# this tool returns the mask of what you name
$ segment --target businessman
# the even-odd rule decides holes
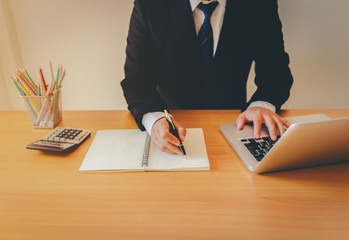
[[[141,130],[146,130],[151,134],[153,143],[157,145],[162,151],[180,154],[178,147],[179,140],[169,133],[169,127],[163,113],[163,109],[241,109],[242,111],[237,121],[238,128],[242,129],[246,122],[253,122],[255,137],[259,139],[262,123],[268,127],[271,138],[276,139],[277,131],[284,133],[284,126],[288,127],[289,123],[277,114],[282,104],[288,99],[293,80],[289,67],[289,57],[284,48],[282,28],[278,13],[277,0],[213,0],[209,1],[193,0],[135,0],[127,41],[125,71],[125,78],[121,83],[128,106]],[[255,64],[257,90],[247,102],[246,95],[246,83],[253,60]],[[180,138],[184,141],[186,132],[181,123],[175,122],[179,131]]]

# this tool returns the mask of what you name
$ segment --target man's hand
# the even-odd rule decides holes
[[[276,141],[277,137],[277,133],[276,128],[282,136],[285,132],[284,126],[289,127],[292,125],[285,119],[284,119],[277,114],[265,108],[259,107],[250,107],[242,113],[239,116],[237,120],[237,126],[240,131],[246,122],[253,122],[254,128],[254,135],[256,139],[260,138],[262,124],[264,123],[267,127],[272,140]]]
[[[173,154],[177,154],[182,155],[182,153],[179,149],[180,142],[175,136],[171,134],[169,130],[170,128],[166,118],[160,118],[160,119],[156,121],[152,127],[151,132],[151,137],[152,143],[156,145],[161,151]],[[186,134],[186,130],[184,127],[174,120],[173,121],[178,131],[179,135],[180,138],[182,142],[184,141]]]

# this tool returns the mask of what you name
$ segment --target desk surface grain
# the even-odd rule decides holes
[[[52,154],[25,149],[25,145],[43,137],[50,130],[32,129],[25,112],[19,111],[0,111],[0,239],[152,239],[328,239],[349,239],[349,164],[342,164],[260,175],[251,174],[219,131],[219,125],[236,121],[239,111],[234,110],[198,111],[171,111],[175,118],[188,128],[198,127],[203,128],[211,167],[210,172],[158,172],[136,173],[79,173],[78,170],[97,130],[108,129],[137,128],[131,115],[126,111],[64,111],[61,126],[85,128],[92,130],[92,136],[71,154]],[[334,118],[349,116],[349,109],[344,110],[287,110],[282,112],[282,116],[293,116],[320,113],[325,113]]]

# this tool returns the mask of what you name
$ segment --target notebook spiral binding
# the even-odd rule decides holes
[[[151,139],[150,135],[147,133],[146,137],[146,141],[143,154],[142,163],[142,167],[147,166],[148,166],[149,156],[150,147]]]

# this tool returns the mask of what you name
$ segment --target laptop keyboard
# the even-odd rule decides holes
[[[268,152],[274,145],[280,137],[281,136],[278,136],[276,141],[273,141],[270,137],[266,136],[268,137],[261,137],[260,139],[252,138],[244,139],[240,139],[240,140],[254,157],[257,161],[261,161]]]

